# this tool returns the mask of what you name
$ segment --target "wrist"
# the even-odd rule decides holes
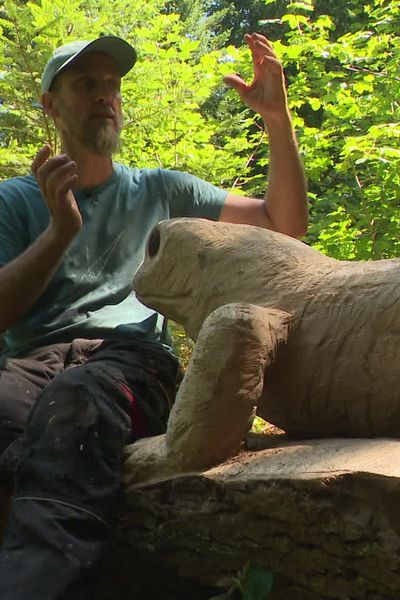
[[[292,120],[290,111],[287,106],[281,110],[272,112],[272,111],[259,112],[262,118],[264,123],[267,130],[273,127],[282,127],[280,128],[288,127],[292,128]]]
[[[263,117],[263,119],[268,136],[269,139],[279,139],[282,141],[286,139],[297,143],[295,133],[293,127],[291,116],[289,111],[285,112],[278,115],[273,116]]]
[[[52,221],[45,231],[43,235],[44,239],[50,250],[57,254],[65,252],[68,248],[79,232],[80,229],[75,230],[70,230],[67,228],[57,227]]]

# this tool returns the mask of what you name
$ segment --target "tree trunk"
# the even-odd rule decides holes
[[[119,522],[107,559],[115,578],[112,598],[154,598],[191,600],[195,598],[209,598],[214,586],[229,587],[229,583],[248,561],[274,572],[274,586],[268,600],[305,600],[346,599],[398,600],[400,590],[400,441],[384,439],[333,439],[290,442],[283,437],[255,436],[269,447],[255,451],[245,451],[221,465],[205,472],[182,475],[125,489]]]

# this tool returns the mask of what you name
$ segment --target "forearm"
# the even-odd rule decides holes
[[[39,238],[18,257],[0,269],[0,331],[5,331],[15,323],[26,313],[45,290],[51,278],[61,262],[63,257],[71,242],[71,238],[60,239],[50,226]]]
[[[307,232],[308,218],[307,188],[305,175],[288,109],[281,115],[267,118],[263,116],[268,134],[270,154],[268,184],[265,200],[268,215],[276,230],[294,237],[301,237]]]

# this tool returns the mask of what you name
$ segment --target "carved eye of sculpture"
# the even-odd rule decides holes
[[[150,258],[154,258],[157,254],[160,248],[161,238],[161,236],[160,231],[158,226],[155,226],[151,232],[147,243],[147,251]]]

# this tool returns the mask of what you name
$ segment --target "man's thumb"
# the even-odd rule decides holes
[[[247,89],[247,86],[243,80],[239,75],[231,74],[233,75],[228,75],[224,77],[224,82],[227,86],[236,90],[239,94],[243,92]]]

